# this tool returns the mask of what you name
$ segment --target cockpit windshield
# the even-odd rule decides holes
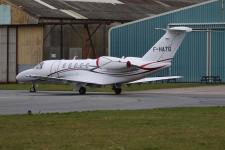
[[[44,62],[42,62],[40,63],[33,68],[35,69],[42,69],[42,68],[44,64]]]

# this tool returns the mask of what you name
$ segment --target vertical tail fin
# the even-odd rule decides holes
[[[151,61],[156,61],[171,60],[174,56],[177,50],[181,44],[187,32],[191,32],[192,30],[191,28],[185,27],[172,27],[174,28],[166,29],[166,33],[164,35],[149,51],[142,57],[144,60]]]

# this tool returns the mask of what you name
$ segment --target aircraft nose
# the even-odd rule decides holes
[[[23,76],[22,72],[20,73],[16,76],[16,80],[18,81],[22,81],[24,77]]]
[[[21,72],[16,76],[16,80],[20,82],[25,82],[30,81],[30,78],[26,76],[29,75],[31,70],[26,70]]]

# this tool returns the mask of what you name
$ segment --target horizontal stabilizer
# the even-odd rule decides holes
[[[127,83],[129,84],[142,83],[157,81],[166,80],[175,79],[182,78],[182,76],[168,76],[164,77],[151,77],[138,80],[131,82]]]
[[[166,30],[175,31],[179,31],[192,32],[192,28],[186,27],[173,27]]]

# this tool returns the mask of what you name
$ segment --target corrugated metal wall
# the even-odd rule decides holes
[[[215,75],[219,75],[223,77],[223,81],[225,81],[225,32],[213,32],[212,35],[212,74]]]
[[[18,63],[19,65],[26,64],[36,64],[42,61],[42,57],[43,41],[43,27],[31,26],[26,26],[24,27],[18,27]]]
[[[22,10],[19,6],[17,7],[14,5],[10,5],[6,2],[1,2],[0,0],[0,25],[7,24],[36,24],[38,23],[38,19],[28,14]]]
[[[22,12],[21,8],[18,8],[12,5],[11,7],[10,5],[11,9],[11,23],[14,24],[28,24],[29,15],[23,11]]]
[[[175,56],[175,57],[172,64],[171,71],[171,75],[180,75],[184,77],[179,81],[195,82],[199,82],[201,78],[201,76],[206,75],[206,33],[204,32],[192,32],[186,36],[185,42],[183,42],[181,47]]]
[[[0,27],[0,83],[12,82],[16,82],[16,62],[17,58],[16,57],[16,28],[14,28]]]
[[[8,35],[8,56],[9,54],[8,59],[8,82],[16,82],[17,66],[17,55],[16,48],[17,50],[17,45],[16,41],[17,42],[16,38],[17,36],[17,32],[16,28],[9,28]]]
[[[7,82],[7,28],[0,28],[0,82]]]
[[[165,28],[171,23],[197,23],[220,22],[224,22],[225,18],[224,7],[221,0],[207,2],[202,4],[189,7],[176,11],[157,16],[152,18],[148,18],[126,24],[112,29],[109,34],[110,40],[109,39],[110,49],[110,55],[119,57],[126,56],[136,56],[141,57],[151,48],[154,43],[158,41],[160,37],[165,33],[159,30],[155,30],[155,28]],[[199,82],[202,75],[205,75],[206,71],[206,33],[201,33],[192,33],[188,34],[185,40],[176,55],[171,69],[166,69],[154,75],[160,76],[169,75],[181,75],[185,77],[180,80],[182,82]],[[223,78],[223,81],[225,81],[225,76],[224,74],[225,70],[223,56],[225,47],[224,42],[224,33],[213,33],[212,37],[213,39],[212,43],[213,55],[212,73],[219,75]]]
[[[185,55],[185,51],[183,52],[179,52],[175,57],[176,63],[174,60],[173,64],[172,73],[179,73],[179,70],[182,70],[183,66],[190,69],[187,73],[193,72],[188,76],[185,78],[189,80],[199,81],[200,77],[207,74],[207,67],[209,66],[211,71],[212,72],[208,73],[214,76],[220,75],[224,80],[225,67],[224,52],[225,45],[224,41],[225,37],[225,23],[201,23],[195,24],[191,23],[187,24],[186,23],[178,24],[174,23],[176,24],[171,24],[169,25],[170,27],[175,26],[188,26],[192,28],[194,30],[198,30],[200,29],[206,31],[204,32],[194,32],[190,34],[192,35],[188,35],[187,40],[188,41],[184,42],[184,47],[188,47],[188,45],[190,49],[194,44],[200,48],[196,48],[197,53],[186,54]],[[211,38],[211,42],[209,41],[211,44],[211,57],[207,56],[207,30],[211,32],[212,37]],[[186,55],[186,56],[190,54],[193,61],[187,64],[184,63],[187,61],[180,61],[179,62],[180,58],[184,59]],[[207,57],[210,57],[212,62],[210,67],[210,65],[207,61]],[[199,43],[199,39],[203,39],[201,43]],[[204,58],[199,60],[199,56],[200,57]],[[184,56],[180,55],[184,52]],[[199,70],[197,71],[192,71],[194,70]],[[197,63],[198,65],[195,64]],[[193,70],[191,69],[194,68]]]
[[[41,26],[22,26],[18,27],[18,72],[20,72],[26,69],[30,69],[31,68],[36,64],[42,61],[43,53],[43,27]]]

